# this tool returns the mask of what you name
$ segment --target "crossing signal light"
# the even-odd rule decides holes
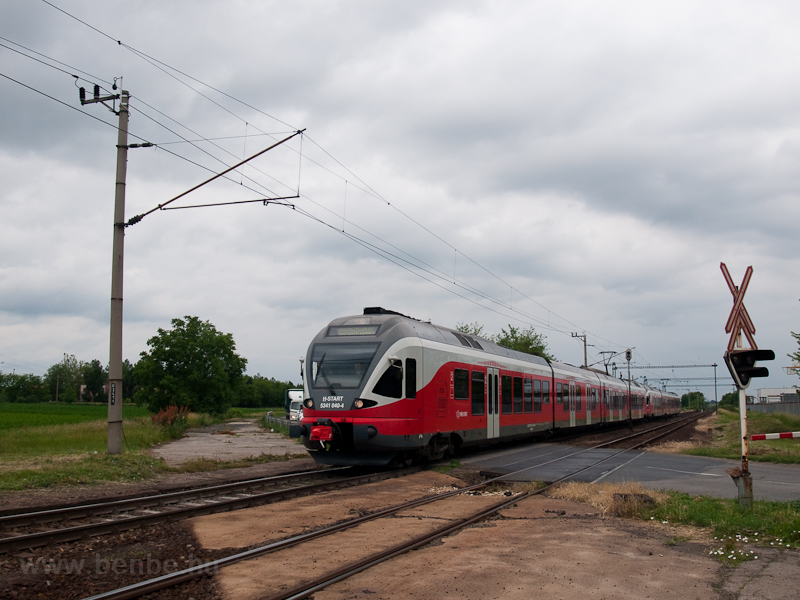
[[[768,368],[756,366],[757,361],[775,360],[775,356],[774,351],[766,349],[741,349],[726,352],[724,356],[726,364],[738,388],[743,389],[748,387],[751,378],[760,377],[767,377],[769,374]]]

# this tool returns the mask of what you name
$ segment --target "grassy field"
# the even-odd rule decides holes
[[[738,411],[721,409],[713,427],[713,439],[710,445],[687,450],[686,454],[741,460],[741,449],[739,415]],[[800,464],[800,439],[786,439],[782,440],[749,441],[749,460],[754,461]],[[747,426],[749,435],[757,433],[776,433],[788,431],[800,431],[800,418],[780,413],[767,414],[750,411],[747,415]]]
[[[241,466],[284,458],[267,456],[235,462],[204,461],[201,465],[191,463],[180,469],[170,469],[164,462],[149,455],[145,449],[172,439],[167,428],[153,424],[146,408],[123,405],[123,454],[111,456],[107,454],[107,405],[61,404],[4,404],[0,405],[0,491],[45,487],[62,484],[84,484],[105,481],[134,481],[149,478],[164,472],[208,470]],[[268,409],[282,416],[283,407],[262,409],[233,408],[223,418],[232,419],[261,417]],[[195,427],[220,422],[224,419],[190,414],[188,426]]]
[[[12,429],[24,427],[35,427],[86,422],[106,419],[108,410],[107,404],[82,404],[42,403],[34,404],[0,403],[0,430]],[[149,412],[146,408],[133,405],[123,405],[123,419],[129,419],[148,416]]]

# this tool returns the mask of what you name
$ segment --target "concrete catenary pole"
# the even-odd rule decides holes
[[[108,394],[108,454],[118,454],[122,453],[122,340],[123,318],[123,274],[126,172],[127,164],[128,116],[129,91],[122,90],[120,102],[119,117],[113,238],[110,333],[109,385]]]
[[[632,429],[632,409],[631,386],[630,368],[630,364],[632,357],[632,350],[627,348],[626,353],[626,358],[628,369],[628,413],[629,411],[628,420],[628,425],[629,429]]]

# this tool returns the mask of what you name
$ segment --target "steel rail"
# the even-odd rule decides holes
[[[316,475],[322,475],[348,469],[352,467],[335,467],[337,468],[309,470],[293,473],[253,479],[166,493],[86,504],[67,506],[50,509],[0,516],[0,527],[8,528],[55,521],[79,518],[90,515],[100,515],[122,510],[133,510],[166,504],[172,504],[185,500],[189,500],[245,489]]]
[[[695,416],[667,431],[659,434],[632,447],[632,449],[636,449],[641,448],[653,442],[663,438],[688,425],[698,420],[704,416],[710,415],[710,411],[706,412],[702,412]]]
[[[598,448],[598,446],[577,451],[571,454],[513,472],[496,476],[483,482],[441,494],[421,498],[312,532],[296,536],[176,572],[92,596],[84,600],[129,600],[173,586],[195,578],[214,573],[220,568],[294,546],[346,529],[411,508],[427,504],[469,491],[475,490],[501,480],[506,477]],[[493,514],[504,507],[533,495],[540,494],[558,484],[586,470],[631,450],[623,449],[565,476],[538,490],[519,495],[464,519],[455,524],[449,524],[428,535],[429,539],[425,541],[422,536],[385,552],[385,560],[423,545]],[[285,595],[269,599],[288,598],[304,598],[333,582],[322,583],[321,579],[306,585],[315,587],[312,591],[298,593],[294,596]],[[355,574],[377,563],[376,556],[358,562],[357,570],[348,573]],[[338,581],[350,575],[336,574]]]
[[[610,446],[666,428],[674,427],[668,431],[629,449],[636,449],[678,430],[707,415],[705,412],[701,412],[684,419],[678,422],[672,422],[664,424],[614,440],[600,444],[596,447],[605,447]]]
[[[677,422],[670,422],[626,436],[607,442],[600,444],[594,447],[600,448],[610,446],[637,437],[668,427],[676,426],[671,432],[679,429],[701,418],[707,414],[704,411],[681,420]],[[664,435],[653,438],[654,439],[658,439]]]
[[[298,486],[281,490],[275,490],[240,498],[227,499],[208,504],[177,508],[156,514],[141,515],[59,529],[4,538],[0,539],[0,553],[18,549],[38,547],[50,543],[58,543],[74,541],[89,536],[95,536],[124,531],[139,527],[234,510],[281,501],[296,497],[368,483],[410,474],[419,471],[420,467],[411,468],[392,472],[374,473],[335,481]]]
[[[420,535],[412,540],[401,543],[387,550],[350,564],[334,572],[273,596],[269,596],[264,600],[300,600],[309,597],[328,586],[343,580],[390,559],[426,545],[442,537],[452,534],[470,525],[493,515],[499,511],[524,499],[544,492],[584,471],[585,471],[632,449],[622,449],[621,451],[599,460],[572,473],[566,475],[535,491],[527,492],[496,504],[453,523],[445,525],[429,533]],[[497,481],[504,477],[528,470],[532,467],[496,477],[481,484],[460,489],[459,493]],[[593,447],[584,451],[597,449]],[[567,457],[562,457],[554,460],[560,460]]]

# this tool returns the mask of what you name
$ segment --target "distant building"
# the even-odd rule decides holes
[[[762,388],[758,390],[758,401],[761,403],[772,403],[787,402],[800,401],[800,397],[797,392],[797,388]]]

